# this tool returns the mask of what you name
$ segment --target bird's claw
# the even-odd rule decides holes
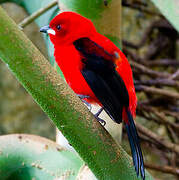
[[[91,112],[92,108],[92,107],[90,103],[89,103],[85,100],[83,99],[88,98],[89,98],[91,97],[87,95],[77,94],[76,94],[88,108]]]
[[[106,122],[102,119],[96,116],[95,117],[99,123],[100,122],[102,125],[103,126],[107,125],[106,124]]]
[[[79,94],[75,94],[81,99],[89,98],[91,96]]]
[[[92,108],[91,104],[86,101],[87,100],[81,99],[81,100],[88,108],[90,112],[92,109]]]
[[[99,116],[103,110],[103,106],[102,109],[101,107],[95,115],[94,115],[98,122],[100,122],[104,127],[106,124],[106,123],[103,119],[99,118]]]

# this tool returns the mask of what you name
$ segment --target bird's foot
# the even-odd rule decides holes
[[[103,110],[103,107],[101,107],[95,115],[95,117],[99,117],[99,116]]]
[[[89,98],[91,96],[79,94],[75,94],[81,99]]]
[[[99,118],[99,116],[103,110],[103,106],[102,109],[101,107],[95,115],[94,113],[94,115],[98,122],[100,122],[104,127],[106,124],[106,123],[103,119]]]
[[[102,124],[102,126],[105,126],[106,124],[106,122],[102,119],[96,116],[95,115],[96,120]]]
[[[81,100],[88,108],[90,112],[92,109],[92,108],[91,104],[86,101],[87,100],[81,99]]]
[[[91,97],[87,95],[76,94],[81,100],[88,108],[91,112],[92,108],[92,107],[90,103],[89,103],[85,100],[83,99]]]

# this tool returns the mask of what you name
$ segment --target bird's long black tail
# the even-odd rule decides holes
[[[128,122],[125,122],[125,125],[129,141],[131,149],[132,156],[133,160],[133,164],[134,164],[137,175],[138,177],[140,173],[143,180],[145,180],[145,170],[144,165],[142,152],[141,150],[139,137],[134,122],[132,115],[129,109],[126,109],[126,111]]]

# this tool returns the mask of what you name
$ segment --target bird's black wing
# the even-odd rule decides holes
[[[106,51],[100,46],[91,40],[87,38],[83,38],[76,40],[74,43],[75,48],[81,53],[83,58],[82,61],[84,64],[83,68],[82,68],[81,72],[83,76],[94,93],[103,106],[104,109],[115,122],[120,123],[122,120],[122,113],[123,107],[128,107],[129,105],[129,97],[128,92],[124,83],[122,79],[115,69],[115,65],[112,60],[113,57],[114,59],[114,55],[110,54]]]
[[[115,65],[113,62],[114,55],[110,54],[106,51],[101,46],[97,44],[93,41],[88,38],[82,38],[75,41],[74,44],[75,48],[80,52],[83,58],[82,61],[84,65],[81,72],[86,81],[96,96],[103,106],[104,109],[113,120],[119,124],[122,120],[122,114],[124,106],[127,114],[128,119],[128,123],[124,123],[127,131],[128,137],[130,143],[133,161],[137,175],[141,174],[143,180],[145,180],[145,172],[142,153],[140,146],[139,138],[137,132],[131,113],[129,109],[129,95],[123,80],[122,79],[115,69]]]

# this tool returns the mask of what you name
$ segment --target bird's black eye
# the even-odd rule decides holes
[[[60,27],[62,26],[58,25],[56,26],[57,30],[60,30],[62,28]]]

